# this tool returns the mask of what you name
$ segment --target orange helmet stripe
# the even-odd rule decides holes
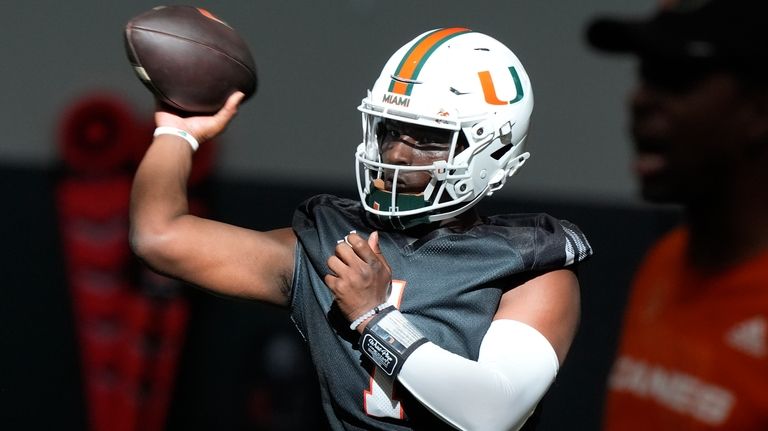
[[[457,28],[449,28],[439,29],[427,34],[410,48],[401,61],[396,71],[390,84],[389,91],[393,93],[404,95],[410,95],[413,84],[408,82],[416,80],[421,69],[435,49],[448,40],[454,37],[472,31],[468,29],[456,27]]]

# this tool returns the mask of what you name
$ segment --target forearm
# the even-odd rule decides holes
[[[140,251],[147,239],[154,239],[176,219],[188,213],[188,203],[186,193],[186,186],[191,168],[192,154],[199,145],[221,133],[237,111],[237,106],[245,94],[238,92],[230,96],[224,107],[212,116],[181,117],[173,113],[160,109],[155,113],[156,137],[146,153],[137,171],[134,181],[131,198],[131,245],[138,246]]]
[[[143,255],[158,241],[167,235],[173,221],[188,213],[187,184],[192,162],[192,150],[189,144],[179,137],[171,135],[158,135],[148,149],[135,175],[131,195],[130,219],[131,223],[131,243],[137,253]]]
[[[430,342],[420,345],[418,341],[411,344],[414,337],[402,335],[417,330],[394,314],[371,322],[372,327],[363,332],[363,349],[388,375],[397,374],[397,367],[391,365],[403,362],[397,378],[417,399],[441,419],[461,430],[517,430],[523,425],[555,377],[559,366],[557,357],[550,343],[535,329],[521,322],[503,319],[494,321],[483,340],[478,361],[473,361],[445,350]],[[389,333],[375,340],[371,340],[375,330],[382,334],[382,329]],[[404,344],[407,349],[397,348]],[[386,340],[396,340],[392,344]]]
[[[453,354],[431,343],[426,344],[415,351],[404,365],[399,377],[400,381],[411,393],[431,410],[456,427],[467,430],[517,430],[523,425],[553,381],[558,369],[558,362],[554,351],[545,338],[533,328],[520,322],[499,320],[495,322],[484,338],[479,357],[477,362]]]

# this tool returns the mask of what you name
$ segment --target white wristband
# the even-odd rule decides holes
[[[161,126],[156,128],[153,135],[155,138],[159,135],[165,134],[169,134],[177,136],[182,138],[186,140],[191,146],[193,151],[197,151],[199,144],[195,137],[188,132],[178,128],[165,126]]]
[[[385,308],[389,304],[385,302],[364,313],[356,319],[350,324],[350,329],[354,331],[362,322],[378,313]]]

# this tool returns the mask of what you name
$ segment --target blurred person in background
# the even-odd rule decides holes
[[[634,278],[619,347],[608,384],[604,418],[604,430],[768,430],[768,345],[765,338],[768,319],[768,72],[768,2],[760,0],[661,1],[657,12],[646,18],[599,18],[591,23],[586,34],[591,45],[604,52],[632,54],[638,59],[638,82],[629,99],[630,129],[636,153],[634,166],[643,198],[652,203],[681,204],[685,221],[658,241],[650,250]]]

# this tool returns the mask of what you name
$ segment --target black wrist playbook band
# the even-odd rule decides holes
[[[396,376],[408,356],[418,347],[429,340],[414,326],[393,306],[389,306],[376,314],[369,322],[363,332],[360,342],[360,347],[363,353],[369,358],[383,371],[390,376]]]

